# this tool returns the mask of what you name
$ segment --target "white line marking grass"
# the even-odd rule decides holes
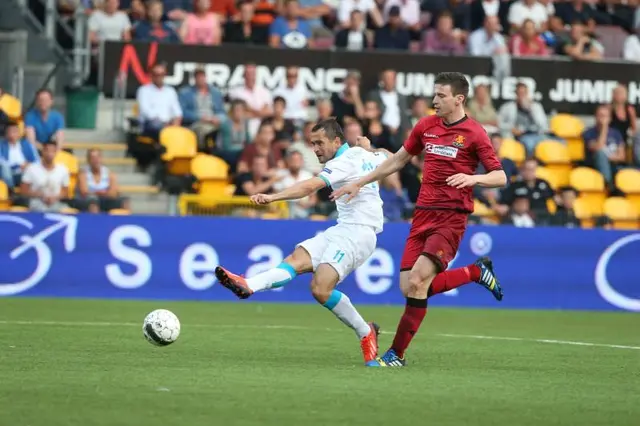
[[[640,346],[634,346],[614,344],[607,344],[565,340],[547,339],[536,339],[515,337],[455,334],[440,333],[435,335],[439,337],[462,339],[491,340],[537,343],[571,346],[593,347],[597,347],[628,350],[640,350]],[[141,327],[143,323],[117,322],[96,322],[74,321],[32,321],[10,320],[0,320],[0,325],[43,326],[97,327]],[[322,329],[314,329],[309,327],[289,325],[269,325],[197,324],[187,324],[186,327],[207,328],[238,329],[261,329],[284,330],[296,330],[309,331],[309,330],[333,332],[337,330],[330,328]],[[381,334],[395,334],[394,332],[384,331]]]

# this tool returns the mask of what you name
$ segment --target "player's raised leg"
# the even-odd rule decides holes
[[[325,263],[321,263],[318,267],[314,274],[311,286],[311,292],[316,301],[321,304],[334,314],[339,320],[349,327],[354,330],[360,341],[362,351],[365,363],[369,362],[375,359],[378,349],[377,338],[379,330],[375,323],[367,323],[353,305],[348,297],[343,293],[335,289],[340,279],[339,274],[334,267]]]
[[[216,268],[215,273],[221,285],[230,290],[241,299],[245,299],[251,296],[255,292],[281,287],[285,285],[298,275],[304,273],[311,272],[313,268],[311,258],[308,252],[302,247],[297,247],[292,254],[276,267],[256,275],[250,278],[245,278],[239,275],[233,273],[220,266]]]
[[[429,289],[429,297],[451,290],[472,282],[478,283],[491,292],[496,300],[501,301],[503,297],[503,291],[494,271],[492,260],[488,257],[481,257],[472,264],[461,268],[450,269],[440,273],[435,277]]]

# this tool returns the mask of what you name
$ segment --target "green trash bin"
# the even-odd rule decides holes
[[[66,111],[66,127],[73,129],[95,129],[99,97],[100,93],[96,87],[87,87],[67,88],[66,93],[66,100],[67,104]]]

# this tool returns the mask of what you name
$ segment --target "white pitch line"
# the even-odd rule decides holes
[[[548,339],[536,339],[512,337],[489,336],[481,335],[469,335],[447,334],[437,334],[437,336],[453,338],[473,339],[484,340],[494,340],[511,341],[530,342],[563,345],[595,347],[600,347],[635,350],[640,350],[640,346],[634,346],[611,344],[605,344],[585,342]]]
[[[606,344],[586,342],[549,339],[537,339],[513,337],[453,334],[440,333],[434,335],[440,337],[463,339],[492,340],[538,343],[591,347],[600,347],[630,350],[640,350],[640,346],[635,346],[612,344]],[[0,320],[0,325],[54,326],[106,327],[140,327],[142,323],[118,322],[98,322],[54,321],[35,321],[13,320]],[[263,329],[284,330],[321,331],[334,332],[338,330],[331,328],[315,328],[291,325],[267,325],[213,324],[188,324],[187,327],[202,328],[245,329]],[[396,333],[389,331],[382,331],[381,334],[386,334],[391,335]]]

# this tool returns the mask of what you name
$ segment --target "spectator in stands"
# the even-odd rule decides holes
[[[221,18],[222,22],[226,22],[236,15],[238,11],[236,7],[236,0],[214,0],[210,2],[209,11],[216,14]],[[199,0],[195,0],[194,3],[198,1]]]
[[[180,27],[180,36],[184,44],[213,45],[219,45],[222,41],[222,32],[220,16],[210,11],[210,0],[197,0],[194,13],[188,13],[185,18]]]
[[[165,127],[171,125],[177,126],[181,124],[183,113],[177,94],[174,88],[165,84],[164,79],[166,75],[166,66],[163,64],[154,64],[151,69],[151,83],[142,86],[138,88],[136,97],[139,110],[139,118],[141,123],[143,135],[144,134],[158,141],[160,131]]]
[[[231,173],[234,173],[239,159],[242,152],[250,143],[251,139],[249,128],[248,120],[246,116],[246,104],[240,100],[235,100],[231,102],[229,113],[229,119],[222,122],[219,133],[218,142],[214,154],[223,159],[230,165]]]
[[[608,230],[614,229],[613,226],[613,221],[607,216],[603,215],[596,218],[594,226],[597,228],[600,228]]]
[[[327,28],[323,22],[324,19],[329,20],[333,12],[332,7],[323,0],[299,0],[300,6],[298,12],[299,17],[306,20],[311,27],[314,38],[319,37],[329,37],[333,36],[332,31]]]
[[[250,0],[245,0],[239,3],[240,17],[239,21],[231,20],[227,21],[224,37],[224,42],[229,43],[267,45],[269,34],[269,30],[268,26],[256,24],[254,21],[255,11],[254,3]]]
[[[146,19],[146,8],[143,0],[131,0],[131,4],[128,13],[128,17],[132,25],[132,28],[142,21]]]
[[[380,28],[376,29],[374,40],[374,48],[379,49],[401,50],[408,51],[411,38],[409,30],[405,28],[404,24],[400,16],[400,8],[397,6],[393,6],[389,11],[389,18],[387,24]]]
[[[131,37],[130,31],[131,29],[131,23],[126,13],[119,10],[119,0],[105,0],[104,10],[95,10],[88,19],[89,37],[92,44],[97,44],[102,41],[130,41]]]
[[[408,102],[406,97],[398,92],[396,88],[396,78],[397,74],[395,70],[387,69],[381,73],[379,88],[374,90],[369,93],[368,99],[377,103],[379,108],[382,113],[381,121],[389,130],[393,139],[393,143],[398,146],[404,142],[403,134],[405,129],[410,127],[409,117],[406,112],[408,109]]]
[[[300,69],[296,66],[291,66],[286,68],[286,80],[285,84],[278,88],[274,94],[283,98],[286,104],[286,109],[284,113],[284,118],[293,121],[299,129],[302,127],[302,123],[308,119],[309,94],[305,85],[299,78]]]
[[[269,31],[270,35],[269,46],[274,47],[297,49],[301,49],[309,47],[313,47],[312,33],[311,26],[303,19],[299,18],[299,5],[298,0],[284,0],[285,4],[284,9],[284,15],[276,18],[271,25]]]
[[[565,55],[577,60],[584,60],[584,61],[601,59],[603,57],[604,49],[602,45],[586,33],[586,30],[583,22],[578,20],[572,24],[568,37],[562,37],[558,40],[557,47],[557,53],[561,55]]]
[[[494,56],[506,54],[508,51],[504,37],[500,33],[500,24],[498,18],[494,16],[487,16],[483,27],[470,34],[467,42],[470,54],[474,56]]]
[[[400,146],[393,140],[393,136],[388,126],[384,125],[381,120],[382,117],[379,105],[374,100],[370,100],[365,103],[365,113],[362,122],[364,128],[364,132],[357,121],[346,125],[346,129],[356,125],[360,131],[359,136],[364,135],[369,139],[374,147],[379,148],[383,148],[395,153]]]
[[[636,29],[625,40],[623,50],[623,59],[634,62],[640,62],[640,38]],[[640,7],[638,10],[640,11]]]
[[[188,13],[194,10],[193,0],[162,0],[164,7],[165,15],[168,20],[179,22],[185,20]]]
[[[445,10],[438,16],[436,28],[427,30],[424,34],[421,45],[421,50],[426,53],[435,53],[453,55],[461,55],[465,53],[465,49],[462,43],[461,32],[454,29],[453,24],[453,17],[450,12]]]
[[[316,100],[316,120],[319,121],[324,120],[330,118],[333,114],[333,106],[330,100],[325,98],[320,98]]]
[[[534,158],[529,158],[522,164],[519,177],[507,187],[503,191],[500,197],[500,204],[495,206],[494,210],[502,216],[506,215],[517,197],[528,197],[530,210],[535,214],[538,219],[544,221],[549,217],[549,212],[547,202],[554,199],[554,193],[550,185],[546,180],[536,177],[536,171],[538,164]]]
[[[257,83],[257,66],[252,63],[245,64],[244,75],[244,85],[230,91],[229,98],[242,100],[246,103],[248,115],[250,118],[250,133],[254,136],[262,120],[272,115],[273,111],[273,99],[270,91]]]
[[[560,189],[560,201],[559,201],[556,213],[551,217],[551,225],[572,228],[577,228],[581,227],[581,222],[576,216],[574,208],[577,195],[577,191],[571,187],[564,187]]]
[[[364,105],[361,97],[360,86],[361,77],[358,71],[350,70],[344,81],[344,90],[339,93],[333,93],[331,99],[332,109],[340,125],[344,127],[345,121],[362,119],[364,112]]]
[[[509,10],[512,3],[499,0],[476,0],[471,2],[470,8],[471,20],[471,24],[470,31],[474,31],[482,27],[487,16],[493,16],[498,18],[499,22],[504,23],[506,27]]]
[[[384,21],[379,9],[376,6],[374,0],[340,0],[337,12],[337,18],[339,23],[342,28],[346,28],[350,27],[350,19],[352,10],[357,10],[361,12],[372,20],[373,24],[376,28],[382,27],[384,25]],[[362,29],[365,28],[364,23]]]
[[[68,190],[70,177],[68,169],[63,164],[56,164],[54,160],[58,150],[58,146],[54,143],[44,143],[42,147],[42,157],[40,162],[31,163],[25,170],[22,178],[20,195],[28,200],[28,206],[30,210],[40,212],[58,212],[68,206],[63,202],[68,196]]]
[[[180,42],[180,39],[173,25],[170,23],[162,21],[163,11],[163,3],[158,0],[150,0],[147,4],[147,19],[137,23],[133,29],[133,38],[136,40],[145,41],[168,42]]]
[[[205,70],[201,69],[197,69],[194,74],[195,78],[195,85],[182,88],[179,93],[179,100],[181,108],[183,112],[183,125],[190,126],[197,136],[200,150],[204,151],[206,147],[206,139],[219,129],[222,123],[227,120],[222,93],[214,86],[207,83]]]
[[[484,84],[480,84],[476,86],[475,85],[473,98],[468,101],[467,106],[467,114],[483,125],[483,126],[488,133],[494,133],[498,131],[498,115],[493,105],[489,90],[489,86]]]
[[[471,28],[471,8],[468,1],[462,0],[431,0],[424,3],[422,7],[425,12],[431,13],[431,19],[430,26],[434,27],[440,14],[446,11],[450,12],[452,14],[454,22],[454,28],[460,30],[463,37],[467,35]]]
[[[628,102],[628,92],[625,85],[619,84],[613,91],[612,96],[611,109],[612,113],[611,118],[611,127],[617,129],[621,134],[624,140],[635,137],[637,133],[637,117],[635,107]]]
[[[268,27],[270,26],[278,15],[277,11],[276,6],[272,0],[255,0],[255,12],[253,20],[253,23],[257,25],[262,25]]]
[[[62,148],[64,141],[64,131],[65,123],[64,116],[59,112],[53,109],[53,93],[47,89],[42,89],[37,92],[35,107],[27,112],[24,119],[27,139],[37,147],[43,144],[52,142],[57,144],[58,148]]]
[[[92,213],[107,212],[113,209],[122,208],[123,204],[123,200],[119,198],[119,192],[117,180],[115,174],[111,171],[103,164],[101,151],[98,149],[89,149],[87,152],[87,159],[88,165],[82,169],[78,176],[78,192],[83,205],[81,210],[87,210]]]
[[[495,208],[499,203],[501,193],[500,189],[494,188],[483,188],[476,185],[473,190],[474,197],[491,208]],[[511,159],[507,158],[499,157],[503,169],[507,178],[507,187],[520,174],[516,164]],[[502,137],[497,133],[491,134],[491,140],[492,146],[497,155],[499,154],[503,141]],[[476,174],[485,174],[486,171],[481,163],[476,170]]]
[[[264,119],[262,123],[268,123],[273,126],[275,133],[275,141],[286,142],[286,146],[282,143],[280,143],[280,148],[285,150],[294,138],[296,133],[296,128],[292,120],[287,119],[283,116],[287,107],[286,101],[283,97],[277,96],[274,99],[273,116]]]
[[[613,178],[618,167],[624,164],[626,159],[625,146],[625,142],[623,136],[618,129],[611,126],[611,111],[609,106],[605,105],[601,105],[596,109],[595,118],[595,126],[584,131],[582,137],[585,144],[586,162],[587,165],[598,170],[603,176],[608,185],[613,185]]]
[[[297,183],[312,178],[314,175],[308,171],[303,169],[304,161],[302,154],[295,150],[288,153],[286,159],[286,169],[280,170],[280,180],[273,184],[273,189],[277,192],[283,191]],[[315,193],[307,197],[297,200],[292,200],[288,202],[289,206],[289,217],[298,219],[307,218],[311,213],[313,208],[317,202],[317,196]]]
[[[618,0],[602,0],[595,6],[600,15],[608,15],[611,21],[611,25],[617,26],[628,31],[633,28],[634,13],[637,6],[637,1],[632,0],[630,2]]]
[[[367,136],[359,122],[354,121],[347,124],[343,130],[344,132],[346,142],[352,147],[357,145],[358,141],[358,138],[362,136]],[[376,145],[373,142],[370,143],[374,146]],[[376,110],[378,106],[373,103],[375,106]],[[366,111],[367,106],[366,104],[365,109]]]
[[[388,22],[391,10],[394,6],[400,8],[400,17],[404,27],[410,31],[412,40],[420,40],[422,25],[421,21],[420,2],[417,0],[385,0],[383,7],[383,17],[386,23]]]
[[[531,21],[534,25],[534,30],[537,32],[542,32],[546,30],[549,17],[547,8],[536,0],[519,0],[512,4],[509,9],[508,17],[508,21],[511,27],[512,33],[519,32],[525,21]]]
[[[300,153],[303,158],[303,169],[315,175],[323,168],[319,161],[317,156],[314,152],[310,137],[312,129],[316,123],[314,122],[306,122],[303,128],[303,135],[302,140],[295,141],[289,148],[287,152],[291,152],[295,151]]]
[[[594,6],[585,0],[571,0],[573,1],[556,2],[556,15],[562,19],[565,25],[569,24],[573,25],[577,21],[584,23],[591,21],[593,26],[596,24],[605,25],[611,25],[611,19],[608,14],[598,12]]]
[[[534,22],[528,18],[522,24],[519,30],[519,33],[511,37],[510,42],[510,51],[513,57],[539,57],[548,56],[549,54],[546,43],[536,31]]]
[[[413,128],[420,119],[428,115],[429,108],[428,103],[426,99],[422,97],[416,97],[413,101],[411,109],[411,115],[409,119],[410,123],[410,127]]]
[[[234,195],[237,196],[250,196],[259,193],[269,193],[273,192],[273,187],[278,181],[282,180],[284,176],[278,173],[278,170],[269,166],[269,161],[267,157],[262,155],[257,155],[251,158],[251,170],[240,171],[235,180],[236,189]]]
[[[341,29],[336,35],[335,42],[335,46],[341,48],[352,51],[361,51],[369,48],[371,44],[363,28],[364,20],[364,16],[362,12],[358,10],[353,10],[351,13],[349,26]]]
[[[284,163],[282,159],[282,151],[272,144],[275,138],[275,132],[272,125],[268,123],[261,124],[253,143],[249,144],[242,152],[237,167],[237,173],[244,173],[248,172],[255,156],[262,156],[266,158],[268,162],[269,169],[280,168],[284,168]]]
[[[20,186],[23,174],[25,170],[29,165],[40,161],[39,155],[34,145],[25,139],[21,137],[18,123],[14,122],[8,122],[5,128],[5,138],[0,141],[0,158],[7,168],[2,172],[3,176],[2,180],[11,188]]]
[[[538,102],[533,101],[530,96],[528,87],[523,83],[516,84],[516,100],[503,104],[499,110],[498,116],[498,120],[500,131],[503,137],[514,137],[524,144],[529,154],[533,154],[538,143],[551,137],[547,134],[549,130],[549,126],[547,116],[542,105]]]
[[[529,228],[535,227],[536,224],[533,218],[533,215],[530,209],[530,203],[529,198],[525,195],[515,195],[508,215],[502,220],[502,224],[512,225],[516,227]]]

